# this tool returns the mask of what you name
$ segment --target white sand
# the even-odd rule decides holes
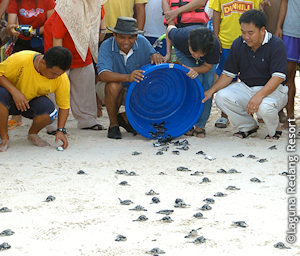
[[[207,125],[207,135],[205,139],[181,137],[180,140],[187,138],[190,144],[190,149],[176,156],[170,152],[176,148],[171,144],[169,151],[162,155],[155,155],[157,148],[152,147],[152,142],[140,136],[134,137],[123,130],[123,139],[117,141],[106,138],[107,132],[85,131],[76,129],[76,121],[71,117],[67,125],[70,147],[63,152],[57,152],[54,137],[41,133],[52,146],[44,148],[35,147],[26,140],[26,134],[30,124],[30,120],[25,120],[23,125],[10,132],[10,147],[8,151],[0,154],[0,208],[5,206],[13,210],[9,213],[0,213],[0,232],[8,228],[14,231],[14,235],[7,237],[0,237],[0,244],[7,241],[12,247],[8,251],[0,251],[1,256],[37,255],[42,256],[84,256],[114,255],[139,256],[155,247],[159,247],[169,255],[204,255],[208,256],[227,255],[246,255],[289,256],[300,255],[300,235],[298,231],[298,242],[290,246],[285,240],[287,228],[287,177],[277,174],[287,170],[287,130],[279,141],[267,141],[263,139],[266,134],[266,128],[262,124],[257,136],[243,140],[231,136],[237,130],[231,126],[225,129],[214,128],[214,122],[219,116],[219,110],[214,106],[211,117]],[[203,212],[205,219],[196,219],[192,217],[204,203],[205,197],[213,197],[216,202],[212,206],[212,210]],[[192,229],[202,228],[197,232],[207,238],[206,243],[198,245],[189,242],[194,239],[183,238]],[[155,212],[164,209],[173,209],[174,213],[170,216],[175,221],[169,224],[158,221],[164,216]],[[185,166],[193,171],[204,171],[204,176],[191,176],[189,172],[179,172],[175,169],[179,166]],[[158,204],[150,204],[152,196],[145,195],[151,188],[161,194],[157,196],[162,201]],[[176,198],[181,198],[192,207],[183,209],[174,208],[173,204]],[[139,176],[132,177],[114,174],[118,168],[136,172]],[[216,172],[221,168],[227,169],[234,168],[242,173],[236,174],[220,174]],[[289,250],[274,249],[273,245],[280,241],[293,248]],[[243,220],[250,226],[246,228],[232,227],[232,222]],[[213,161],[205,160],[203,156],[194,154],[200,150],[217,159]],[[128,210],[139,204],[147,208],[148,212],[137,212]],[[267,158],[268,162],[260,163],[253,159],[246,158],[250,153],[260,158]],[[135,203],[129,206],[120,205],[118,198],[131,200]],[[140,214],[144,214],[150,219],[145,222],[133,222]],[[128,241],[122,242],[114,241],[118,234],[126,235]],[[296,101],[296,116],[300,116],[300,101],[299,92]],[[98,120],[107,127],[108,118],[105,110],[104,116]],[[56,200],[52,202],[43,202],[49,194],[55,196]],[[229,185],[237,186],[241,189],[237,191],[224,190]],[[212,196],[219,191],[226,193],[226,197],[220,198]],[[203,177],[209,177],[211,183],[199,184]],[[264,183],[253,183],[249,181],[254,177],[261,179]],[[117,185],[125,179],[132,186],[123,186]],[[240,152],[246,156],[242,158],[232,158]],[[88,175],[77,175],[79,169],[84,170]],[[278,150],[268,150],[271,145],[276,145]],[[142,155],[132,156],[134,151],[142,152]],[[162,171],[166,172],[164,176],[157,174]],[[300,83],[298,74],[298,89]]]

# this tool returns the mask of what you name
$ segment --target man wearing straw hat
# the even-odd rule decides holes
[[[127,17],[119,17],[114,28],[107,28],[113,32],[113,37],[108,39],[102,43],[99,52],[97,67],[99,77],[102,82],[97,87],[97,94],[102,96],[102,100],[105,100],[105,103],[110,121],[110,124],[107,137],[113,139],[121,139],[122,137],[119,127],[120,125],[129,132],[136,133],[130,125],[125,115],[118,114],[119,109],[122,104],[124,104],[125,94],[130,82],[139,82],[143,80],[144,76],[144,71],[139,69],[146,64],[159,64],[163,62],[163,58],[160,54],[156,52],[147,39],[140,35],[143,31],[138,30],[136,19]]]

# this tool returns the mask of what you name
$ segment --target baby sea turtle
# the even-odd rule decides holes
[[[284,172],[278,174],[282,176],[287,176],[288,174],[288,172],[287,172],[284,171]]]
[[[175,210],[171,210],[165,209],[167,210],[161,210],[155,213],[160,214],[162,214],[169,215],[173,213],[174,211]]]
[[[242,173],[233,168],[230,169],[226,172],[229,174]]]
[[[200,236],[198,237],[193,241],[191,242],[196,244],[205,243],[206,239],[204,236]]]
[[[180,198],[176,198],[175,200],[175,204],[182,202],[184,202],[184,200]]]
[[[124,175],[129,176],[139,176],[135,173],[137,172],[132,171]]]
[[[228,190],[240,190],[240,188],[238,188],[235,186],[229,186],[225,189]]]
[[[154,148],[155,147],[159,147],[162,146],[162,143],[158,142],[157,142],[153,143]]]
[[[191,206],[187,204],[183,201],[176,203],[174,205],[175,208],[187,208]]]
[[[131,200],[122,200],[119,198],[118,198],[120,202],[121,205],[129,205],[133,203]]]
[[[267,149],[273,150],[277,150],[277,146],[275,145],[271,146]]]
[[[198,212],[194,214],[193,217],[200,219],[203,219],[203,214],[200,212]]]
[[[190,238],[198,236],[198,231],[196,231],[202,228],[197,228],[199,229],[193,229],[188,233],[189,234],[184,237],[186,238]]]
[[[146,252],[146,253],[154,255],[159,254],[164,254],[166,253],[162,250],[158,248],[155,248],[151,249],[152,250]]]
[[[186,167],[179,166],[181,167],[177,167],[177,171],[185,172],[190,171],[192,170],[190,170]]]
[[[180,151],[176,150],[172,151],[172,153],[176,155],[180,155]]]
[[[181,147],[177,147],[176,149],[187,151],[189,148],[189,146],[185,145]]]
[[[221,173],[226,174],[228,172],[224,169],[222,168],[218,170],[217,173]]]
[[[251,154],[246,157],[252,159],[256,159],[259,158],[254,155]]]
[[[158,155],[163,155],[163,151],[159,151],[155,154]]]
[[[209,204],[205,204],[199,209],[203,211],[211,210],[212,208]]]
[[[132,221],[138,221],[141,222],[149,220],[148,219],[145,215],[141,215],[135,220]]]
[[[151,199],[151,203],[152,203],[156,204],[160,202],[160,199],[158,197],[154,197]]]
[[[244,157],[244,154],[240,153],[236,155],[231,156],[233,157],[238,158]]]
[[[12,210],[6,207],[2,207],[1,209],[0,207],[0,212],[4,213],[7,212],[12,212]]]
[[[163,147],[159,150],[162,151],[168,151],[169,147],[170,146],[166,146],[164,147]]]
[[[147,211],[147,209],[146,209],[142,206],[140,205],[138,205],[133,208],[128,210],[141,211]]]
[[[195,171],[195,172],[190,174],[190,175],[195,176],[199,176],[204,174],[204,172],[200,171]]]
[[[280,242],[279,242],[275,244],[274,243],[274,247],[280,249],[291,249],[291,247],[287,247],[284,243]]]
[[[0,244],[0,251],[10,249],[11,247],[8,243],[4,242],[5,243]]]
[[[232,225],[233,226],[245,228],[249,226],[248,225],[245,221],[235,221],[237,222],[233,222]]]
[[[199,150],[196,154],[202,155],[206,155],[205,154],[202,150],[200,152]]]
[[[170,223],[173,222],[173,219],[169,216],[165,216],[161,219],[159,220],[166,223]]]
[[[252,182],[257,183],[261,183],[261,180],[257,179],[259,178],[254,177],[249,180]]]
[[[200,183],[200,184],[204,183],[208,183],[212,181],[208,178],[206,177],[204,177]]]
[[[217,192],[217,193],[213,195],[216,197],[223,197],[227,195],[221,192]]]
[[[204,159],[206,159],[210,161],[212,161],[216,159],[217,158],[207,155],[205,155]]]
[[[82,170],[80,170],[76,173],[79,175],[87,174]]]
[[[160,194],[151,189],[150,191],[145,193],[147,195],[158,195]]]
[[[135,155],[134,156],[142,154],[143,153],[135,151],[131,153],[133,154],[131,155]]]
[[[55,200],[56,198],[54,196],[50,195],[46,198],[45,202],[50,202]]]
[[[262,163],[269,161],[265,158],[257,160],[257,162]]]
[[[158,175],[165,175],[167,174],[163,172],[159,172]]]
[[[122,235],[119,234],[115,240],[116,241],[120,242],[121,241],[126,241],[127,240],[126,236]]]
[[[130,184],[126,181],[121,181],[119,184],[119,185],[124,186],[130,186]]]
[[[215,202],[216,201],[212,198],[204,198],[206,199],[202,200],[208,204],[214,204]]]
[[[124,174],[127,174],[128,172],[129,171],[122,169],[124,170],[116,170],[115,173],[118,174],[122,174],[120,175]]]
[[[0,236],[10,236],[14,234],[15,232],[10,229],[5,229],[7,230],[3,230],[0,234]]]

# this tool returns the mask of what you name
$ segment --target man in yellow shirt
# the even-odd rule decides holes
[[[227,58],[229,51],[234,40],[241,35],[239,20],[240,16],[245,12],[252,9],[263,9],[265,5],[270,5],[270,0],[209,0],[209,6],[213,11],[213,27],[215,35],[217,36],[220,42],[221,46],[221,52],[220,61],[216,69],[216,73],[219,77],[222,73],[224,64]],[[215,126],[219,128],[226,128],[229,123],[227,115],[224,113],[222,113],[221,118],[216,121]]]
[[[27,118],[33,119],[32,125],[28,132],[28,140],[37,146],[48,146],[49,144],[38,136],[39,131],[49,124],[58,114],[58,127],[56,137],[56,142],[60,139],[63,143],[62,147],[65,148],[69,145],[65,135],[65,124],[68,116],[70,105],[70,83],[65,71],[68,70],[72,62],[72,55],[70,51],[62,47],[52,47],[43,55],[33,51],[23,51],[13,54],[0,64],[0,135],[1,139],[0,148],[0,152],[6,151],[9,145],[8,126],[8,115],[21,115]],[[48,96],[47,95],[54,92],[59,109],[58,113]]]

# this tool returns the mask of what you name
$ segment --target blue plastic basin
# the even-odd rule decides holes
[[[165,137],[170,136],[175,138],[180,136],[187,132],[199,119],[203,110],[203,105],[202,100],[204,97],[204,91],[199,79],[191,79],[186,74],[189,70],[181,65],[168,63],[157,65],[146,65],[140,69],[146,70],[144,80],[139,83],[133,82],[130,85],[126,97],[125,106],[127,118],[134,129],[140,134],[147,138],[153,138],[151,134],[157,132],[153,125],[164,122],[165,132]]]

